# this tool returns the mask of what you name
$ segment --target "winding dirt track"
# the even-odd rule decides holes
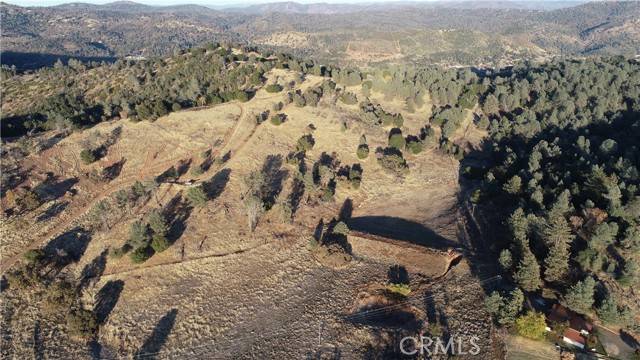
[[[152,163],[152,159],[151,152],[148,152],[144,164],[139,172],[119,178],[110,183],[96,194],[85,206],[74,209],[69,216],[69,220],[58,224],[42,235],[37,236],[37,239],[22,249],[22,251],[7,258],[2,257],[0,265],[0,273],[4,273],[23,257],[23,254],[29,250],[39,248],[50,239],[60,235],[69,230],[75,223],[89,212],[95,204],[109,196],[116,191],[129,187],[136,181],[140,181],[150,176],[156,175],[181,159],[178,157],[173,157],[156,163]],[[238,103],[234,103],[240,110],[239,118],[234,127],[224,135],[222,145],[215,150],[213,155],[219,155],[217,152],[222,149],[227,148],[243,123],[245,112],[243,106]],[[194,180],[199,180],[203,179],[214,169],[210,169],[209,171],[199,176]],[[247,138],[241,140],[241,146],[249,139]],[[222,105],[227,105],[230,103],[223,103]]]
[[[7,258],[1,257],[0,262],[0,274],[4,273],[20,260],[28,250],[39,248],[52,238],[60,235],[67,231],[92,209],[95,204],[119,190],[129,187],[136,181],[141,181],[162,171],[166,170],[168,166],[174,165],[178,160],[184,160],[179,157],[173,157],[153,164],[154,157],[150,151],[146,153],[144,164],[138,172],[119,178],[110,183],[96,194],[85,206],[72,210],[68,220],[56,225],[44,234],[37,237],[35,241],[24,247],[22,251]],[[254,134],[258,126],[253,119],[246,115],[244,105],[236,101],[209,106],[186,109],[181,111],[195,111],[233,104],[240,110],[237,123],[224,134],[221,145],[212,151],[212,156],[216,157],[228,153],[232,156],[241,151]],[[209,170],[198,176],[192,177],[193,181],[202,181],[206,179],[213,173],[220,170],[213,166]],[[256,98],[260,100],[269,100],[282,97],[282,93]],[[249,129],[248,134],[242,134],[243,129]],[[242,137],[236,140],[238,136]]]

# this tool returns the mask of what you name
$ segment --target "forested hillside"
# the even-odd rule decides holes
[[[639,190],[640,180],[640,69],[637,62],[613,58],[601,61],[567,61],[550,63],[537,68],[517,67],[508,73],[492,77],[492,87],[483,97],[483,111],[489,116],[486,152],[491,161],[486,168],[481,169],[472,165],[465,169],[467,176],[481,178],[481,185],[472,195],[472,200],[491,212],[499,210],[492,222],[500,228],[487,242],[498,257],[503,272],[527,293],[546,288],[554,289],[561,302],[578,313],[598,317],[604,322],[639,329],[637,316],[640,305],[634,289],[640,284],[640,194]]]
[[[143,322],[153,336],[161,314],[178,323],[171,345],[182,348],[182,338],[198,344],[192,333],[232,342],[238,326],[254,329],[286,327],[283,343],[310,329],[309,322],[330,316],[345,344],[359,353],[396,354],[393,342],[365,349],[353,332],[373,328],[362,336],[374,342],[398,329],[385,323],[346,321],[343,310],[352,306],[351,318],[384,308],[406,306],[384,314],[384,321],[397,321],[405,334],[481,333],[484,348],[491,357],[499,346],[494,325],[505,326],[526,337],[521,322],[538,319],[537,338],[544,337],[545,317],[528,309],[526,299],[543,298],[617,329],[639,333],[640,235],[640,62],[631,56],[560,58],[542,62],[520,61],[508,67],[458,68],[420,63],[379,64],[375,67],[346,66],[248,46],[212,43],[164,56],[107,63],[71,61],[29,72],[2,67],[2,136],[9,138],[3,145],[2,194],[5,233],[12,239],[2,245],[13,255],[3,261],[13,310],[28,306],[56,309],[41,321],[47,335],[60,328],[64,354],[88,349],[68,344],[98,340],[124,355],[145,353],[150,347],[136,327]],[[39,309],[33,315],[4,319],[22,333],[40,324]],[[4,339],[2,351],[19,353],[31,345],[31,339]],[[259,345],[275,354],[290,350],[266,338]],[[259,317],[246,319],[246,313],[266,303],[287,304],[262,310]],[[166,305],[178,301],[182,318]],[[269,301],[251,295],[257,285]],[[424,302],[440,295],[436,319],[436,305]],[[434,284],[452,287],[432,294]],[[151,309],[153,316],[137,311],[142,305]],[[275,277],[264,281],[265,265]],[[193,278],[208,289],[191,286]],[[132,339],[118,337],[124,328]],[[403,264],[409,262],[412,280]],[[104,283],[100,276],[116,276]]]
[[[3,119],[2,126],[3,136],[14,136],[29,131],[84,127],[109,119],[124,117],[135,119],[152,119],[183,108],[214,104],[233,99],[246,100],[252,95],[252,91],[263,82],[262,74],[273,64],[254,52],[252,56],[233,54],[230,48],[213,45],[185,52],[170,58],[137,62],[120,60],[112,64],[91,63],[86,65],[73,60],[68,67],[60,63],[52,68],[44,68],[31,75],[16,76],[10,71],[3,71]]]
[[[558,55],[623,54],[633,56],[640,52],[640,35],[637,30],[640,7],[637,2],[600,2],[546,11],[494,3],[479,4],[455,3],[414,3],[363,5],[332,5],[326,4],[304,5],[294,3],[272,4],[239,9],[214,10],[199,6],[154,7],[127,2],[102,5],[72,4],[54,7],[25,8],[2,3],[4,64],[14,64],[23,69],[54,63],[56,56],[99,57],[110,58],[130,55],[167,56],[178,50],[214,41],[231,41],[257,45],[264,49],[291,52],[302,57],[348,65],[366,65],[378,63],[437,63],[445,65],[505,65],[523,59],[544,59]],[[48,54],[49,58],[30,65],[32,53]]]

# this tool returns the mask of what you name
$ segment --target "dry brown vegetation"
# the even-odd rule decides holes
[[[394,345],[384,343],[393,331],[353,309],[359,292],[387,284],[389,267],[399,264],[409,271],[412,302],[426,296],[436,299],[431,306],[448,319],[448,332],[462,332],[471,323],[482,336],[482,351],[493,352],[489,316],[478,306],[482,292],[464,261],[448,273],[451,258],[444,251],[458,245],[460,238],[457,206],[458,162],[432,147],[417,155],[405,153],[410,169],[403,178],[382,170],[372,155],[362,161],[355,156],[361,134],[365,134],[371,149],[387,145],[387,129],[371,126],[359,121],[356,107],[337,103],[327,95],[318,107],[287,105],[282,109],[288,120],[279,126],[255,123],[255,116],[284,100],[286,93],[271,94],[261,89],[252,100],[172,113],[153,122],[110,121],[67,136],[46,150],[32,153],[18,161],[30,173],[23,185],[34,187],[45,182],[52,193],[60,193],[36,209],[2,220],[2,272],[19,266],[27,249],[80,246],[78,257],[60,270],[60,275],[80,282],[80,302],[85,309],[100,313],[100,329],[92,346],[78,346],[56,316],[44,316],[41,302],[33,291],[12,289],[3,293],[2,326],[10,333],[1,342],[2,355],[20,357],[35,353],[48,357],[87,356],[100,350],[100,356],[139,356],[160,351],[166,357],[183,356],[206,358],[212,353],[239,358],[291,358],[337,350],[349,358]],[[341,165],[360,164],[364,174],[358,190],[339,181],[332,201],[316,203],[303,198],[291,222],[284,219],[275,206],[261,217],[254,232],[248,231],[242,199],[244,180],[251,172],[265,167],[267,159],[285,158],[301,136],[311,131],[316,144],[304,154],[309,167],[324,153],[335,154]],[[168,237],[172,246],[141,264],[134,264],[128,257],[107,256],[127,242],[131,223],[160,208],[170,218]],[[353,260],[338,269],[322,265],[310,250],[314,228],[337,217],[350,204],[345,220],[351,229],[348,239]],[[173,166],[178,170],[178,179],[159,183],[148,198],[118,212],[113,209],[97,223],[92,213],[102,199],[113,203],[116,192],[155,178]],[[84,144],[111,132],[119,126],[122,134],[99,161],[85,166],[77,157]],[[277,205],[292,194],[296,169],[291,164],[277,163],[275,171],[281,190],[274,199]],[[413,114],[404,114],[406,133],[415,133],[423,126],[431,106],[425,105]],[[200,208],[186,200],[192,187],[201,186],[213,196]],[[97,181],[87,174],[122,162],[120,170],[112,181]],[[434,321],[419,300],[408,310],[423,327]],[[286,70],[271,70],[267,83],[287,83],[297,75]],[[79,229],[90,230],[89,239],[80,245],[63,239]],[[319,85],[324,78],[309,76],[295,88],[302,90]],[[466,126],[456,137],[461,143],[475,131]],[[403,104],[387,102],[383,104],[389,111],[403,111]],[[39,143],[55,135],[47,131],[32,140]],[[194,175],[189,169],[207,161],[211,162]],[[11,206],[3,197],[3,209]]]

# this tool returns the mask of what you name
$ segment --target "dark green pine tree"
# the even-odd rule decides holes
[[[572,310],[581,314],[587,314],[590,312],[594,302],[594,294],[596,282],[592,277],[587,277],[586,279],[577,283],[569,289],[564,298],[564,304]]]
[[[562,281],[567,275],[569,268],[569,257],[570,257],[568,245],[566,242],[558,242],[550,246],[549,252],[545,260],[545,266],[544,277],[547,282],[555,282]]]
[[[517,284],[524,290],[530,292],[538,290],[542,284],[540,273],[540,266],[535,256],[529,248],[528,240],[522,243],[522,259],[514,275],[514,278]]]
[[[545,270],[544,275],[546,281],[555,282],[563,280],[568,271],[570,254],[569,247],[574,237],[571,232],[571,229],[566,219],[560,214],[556,214],[554,217],[549,217],[543,231],[543,236],[549,249],[548,255],[545,259]]]

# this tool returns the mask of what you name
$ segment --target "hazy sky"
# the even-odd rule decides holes
[[[151,5],[164,5],[187,4],[195,4],[211,6],[244,6],[261,3],[268,3],[288,1],[290,0],[201,0],[135,0],[136,3]],[[115,0],[45,0],[41,1],[35,0],[4,0],[5,2],[22,6],[48,6],[61,4],[65,3],[76,2],[96,4],[103,4],[112,2]],[[364,3],[379,2],[402,1],[400,0],[291,0],[300,3]],[[420,1],[433,1],[431,0],[417,0]],[[475,1],[484,1],[482,0],[472,0]]]

